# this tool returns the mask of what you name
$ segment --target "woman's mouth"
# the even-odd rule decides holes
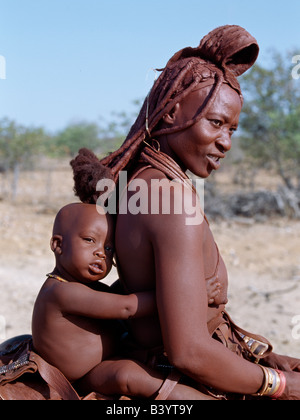
[[[211,169],[218,170],[220,166],[220,163],[221,157],[214,155],[207,155],[207,158],[211,167],[213,168]]]

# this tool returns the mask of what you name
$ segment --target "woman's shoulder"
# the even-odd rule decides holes
[[[142,179],[151,184],[151,181],[154,180],[168,179],[164,172],[149,165],[145,164],[141,164],[134,170],[130,177],[130,181],[134,180],[135,179]]]

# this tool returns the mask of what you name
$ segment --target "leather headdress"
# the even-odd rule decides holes
[[[226,25],[215,29],[206,35],[201,41],[197,48],[188,47],[183,49],[174,54],[168,62],[166,67],[173,63],[185,58],[197,57],[210,62],[214,64],[224,72],[224,79],[235,89],[239,86],[236,77],[241,75],[254,65],[259,53],[259,47],[255,38],[242,27],[235,25]]]

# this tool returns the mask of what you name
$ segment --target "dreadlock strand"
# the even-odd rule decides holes
[[[144,136],[140,135],[135,142],[130,145],[126,152],[122,155],[121,159],[117,162],[111,168],[111,172],[112,172],[114,176],[118,177],[118,173],[128,165],[129,161],[133,159],[137,153],[138,149],[144,138]]]
[[[163,108],[160,107],[160,111],[153,119],[150,126],[150,130],[156,127],[166,113],[170,112],[178,102],[179,102],[189,94],[199,83],[198,81],[194,81],[189,87],[171,100],[170,99],[172,98],[168,97],[167,100],[167,105]],[[152,137],[162,133],[165,130],[169,130],[167,129],[162,129],[152,133]]]
[[[171,69],[173,74],[172,75],[173,77],[168,80],[166,85],[162,86],[162,89],[158,97],[158,103],[162,102],[161,103],[157,111],[164,109],[167,105],[170,99],[176,98],[180,89],[181,83],[189,72],[190,72],[192,67],[192,63],[187,63],[187,65],[180,68],[179,69],[175,66]]]
[[[160,136],[165,134],[169,134],[184,130],[192,125],[196,122],[196,118],[201,118],[204,110],[204,108],[203,108],[197,117],[192,119],[188,121],[184,124],[180,126],[170,127],[166,128],[153,132],[153,136]],[[195,82],[189,86],[186,90],[182,92],[182,94],[175,98],[173,100],[169,105],[167,109],[163,110],[159,116],[159,120],[161,119],[166,112],[168,112],[173,109],[176,104],[177,103],[181,101],[193,91],[195,87],[199,84],[199,82]]]
[[[180,84],[190,70],[191,68],[191,63],[187,63],[187,66],[182,65],[179,69],[173,65],[171,69],[167,68],[163,72],[157,82],[159,82],[152,88],[152,94],[149,98],[149,103],[151,99],[153,110],[153,117],[161,112],[167,105],[169,101],[172,97],[177,91]],[[164,75],[167,79],[163,85]],[[171,75],[168,79],[168,72]],[[154,97],[158,95],[157,99]]]
[[[106,157],[101,160],[101,163],[104,165],[109,166],[113,165],[113,161],[123,156],[127,149],[136,141],[137,135],[132,136],[134,137],[128,138],[128,137],[120,147],[120,148],[115,151]]]

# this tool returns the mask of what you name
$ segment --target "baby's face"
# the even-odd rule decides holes
[[[83,283],[89,283],[103,279],[111,270],[114,251],[114,230],[113,221],[110,216],[101,215],[96,211],[86,211],[76,221],[76,226],[74,226],[63,236],[62,245],[62,253],[60,257],[60,264],[74,279]]]

